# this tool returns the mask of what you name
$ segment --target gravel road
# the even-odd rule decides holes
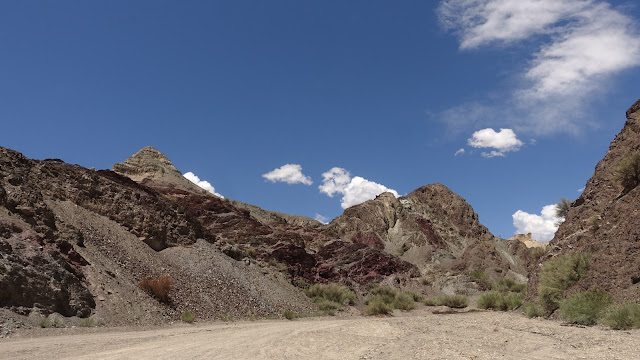
[[[19,333],[14,338],[0,339],[0,359],[241,359],[546,359],[640,359],[640,331],[613,331],[598,327],[584,328],[563,325],[559,322],[537,319],[528,319],[516,313],[478,312],[451,314],[434,314],[425,309],[407,313],[396,313],[394,317],[376,318],[364,317],[299,319],[294,321],[270,320],[189,325],[183,324],[160,328],[141,330],[133,328],[75,329],[40,329]]]

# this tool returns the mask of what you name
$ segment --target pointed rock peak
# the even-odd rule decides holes
[[[155,188],[176,188],[202,194],[203,190],[185,178],[182,174],[171,162],[166,155],[151,146],[147,146],[140,150],[123,162],[114,164],[113,171],[130,178],[139,183],[144,183]]]
[[[396,202],[396,197],[390,192],[384,192],[376,196],[375,200],[378,200],[386,202]]]

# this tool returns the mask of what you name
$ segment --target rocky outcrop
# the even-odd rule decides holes
[[[526,234],[517,234],[507,240],[512,241],[518,241],[525,245],[528,248],[544,248],[548,246],[548,243],[539,242],[535,240],[533,240],[531,236],[533,234],[530,233]]]
[[[640,187],[626,190],[616,178],[620,165],[633,154],[640,154],[640,99],[626,112],[627,120],[622,130],[611,143],[609,149],[604,157],[596,166],[593,176],[588,181],[582,194],[571,206],[565,220],[561,225],[550,243],[551,253],[546,259],[566,254],[579,253],[592,253],[591,265],[588,274],[569,290],[596,288],[610,292],[618,299],[637,300],[640,296],[640,215]],[[533,272],[530,283],[530,296],[534,296],[537,288],[537,272]]]

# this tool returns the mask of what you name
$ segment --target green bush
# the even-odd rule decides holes
[[[280,262],[275,259],[270,259],[269,261],[269,265],[276,268],[278,271],[282,272],[287,270],[287,266],[284,264]]]
[[[420,302],[424,301],[424,296],[416,291],[405,291],[404,293],[412,297],[413,301],[416,302]]]
[[[192,311],[188,310],[187,310],[183,312],[180,317],[181,321],[189,323],[193,323],[195,320],[195,315]]]
[[[516,282],[514,279],[504,278],[500,280],[495,284],[492,289],[503,293],[513,292],[518,293],[526,293],[526,284]]]
[[[430,306],[447,306],[451,308],[464,308],[468,306],[468,298],[463,295],[442,295],[425,300],[425,305]]]
[[[401,293],[403,294],[398,294],[395,298],[392,304],[393,308],[401,310],[408,311],[415,309],[416,307],[413,296],[410,295],[406,293]]]
[[[620,165],[617,167],[616,172],[615,179],[624,187],[623,192],[627,193],[640,184],[640,154],[635,153],[621,161]]]
[[[101,322],[103,321],[97,320],[92,316],[82,320],[79,326],[84,327],[89,327],[100,326],[104,323]]]
[[[477,307],[483,309],[491,309],[503,311],[515,310],[517,308],[521,306],[524,300],[524,295],[520,293],[510,293],[506,294],[496,291],[491,291],[482,294],[477,302]]]
[[[339,303],[327,299],[321,298],[317,298],[319,299],[315,302],[319,310],[324,311],[333,311],[340,310],[343,306]]]
[[[559,202],[556,205],[556,216],[562,218],[566,218],[572,203],[572,201],[567,199],[563,197],[561,197]]]
[[[610,306],[605,312],[601,322],[615,330],[625,330],[635,328],[640,328],[640,306],[633,302],[626,302],[625,304]]]
[[[611,304],[611,297],[608,293],[597,290],[587,290],[589,291],[579,292],[564,300],[560,304],[561,317],[568,322],[587,326],[595,325],[608,306]]]
[[[354,304],[356,297],[355,293],[347,288],[346,286],[335,284],[314,284],[305,291],[306,295],[311,298],[318,306],[320,310],[329,311],[340,310],[345,305],[350,305]]]
[[[295,286],[300,288],[305,289],[309,288],[310,285],[303,279],[301,277],[300,279],[296,279],[293,283]]]
[[[487,275],[481,270],[476,270],[471,272],[470,271],[469,275],[480,287],[480,288],[484,290],[488,290],[492,288],[492,284]]]
[[[295,319],[297,316],[298,315],[293,312],[289,311],[285,311],[284,314],[283,314],[286,319],[291,320]]]
[[[541,310],[539,306],[535,303],[530,302],[523,305],[522,310],[523,312],[527,317],[532,318],[539,317],[543,315]]]
[[[539,275],[538,302],[546,312],[550,313],[554,311],[558,308],[563,297],[564,292],[586,274],[589,268],[589,263],[591,258],[591,254],[573,254],[554,258],[549,260],[544,263]]]
[[[366,315],[386,315],[390,314],[394,309],[380,297],[373,297],[368,303],[366,310]]]

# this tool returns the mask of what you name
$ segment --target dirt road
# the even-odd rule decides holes
[[[0,359],[255,359],[513,359],[640,359],[640,331],[613,331],[600,328],[583,328],[564,326],[557,322],[526,318],[516,313],[482,312],[455,314],[433,314],[427,309],[385,318],[358,317],[301,319],[293,321],[281,320],[172,326],[165,328],[148,330],[104,329],[93,330],[79,329],[60,330],[44,329],[35,333],[24,333],[18,337],[0,340]],[[58,331],[62,334],[46,335],[46,330]]]

